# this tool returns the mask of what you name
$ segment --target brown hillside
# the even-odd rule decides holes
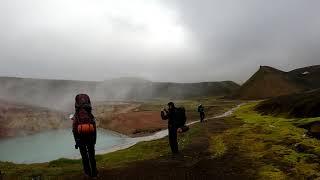
[[[234,98],[247,99],[262,99],[272,97],[289,94],[302,91],[305,87],[293,81],[287,73],[268,66],[260,66],[260,68],[248,81],[244,83],[241,87],[233,96]]]

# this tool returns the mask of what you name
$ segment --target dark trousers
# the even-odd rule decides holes
[[[200,122],[203,122],[205,117],[205,113],[204,112],[200,112]]]
[[[171,149],[172,153],[174,153],[174,154],[179,152],[178,149],[177,134],[177,128],[173,127],[168,126],[170,127],[168,128],[169,132],[169,142]]]
[[[94,144],[87,144],[85,145],[80,145],[79,148],[82,158],[83,169],[85,173],[86,174],[90,176],[94,177],[98,174],[97,173],[96,165]]]

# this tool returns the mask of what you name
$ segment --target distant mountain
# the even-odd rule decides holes
[[[102,85],[98,86],[98,92],[101,87],[103,88],[102,93],[100,92],[97,94],[103,94],[107,97],[118,99],[141,100],[145,99],[162,98],[170,98],[175,99],[192,97],[215,96],[221,96],[233,93],[240,86],[235,83],[230,81],[216,82],[185,83],[156,82],[146,81],[137,81],[131,82],[125,81],[105,81]]]
[[[309,90],[317,88],[320,88],[320,65],[315,65],[317,66],[312,66],[298,69],[287,72],[282,71],[271,67],[265,66],[260,66],[259,70],[236,91],[232,96],[233,98],[246,99],[262,99],[295,93]]]
[[[78,93],[88,93],[94,101],[119,100],[145,100],[159,98],[167,98],[174,99],[205,96],[220,96],[229,95],[236,91],[240,86],[235,83],[230,81],[216,82],[186,83],[154,82],[138,78],[121,78],[97,82],[80,81],[58,80],[31,79],[26,78],[0,77],[0,98],[8,101],[28,104],[66,111],[70,111],[73,106],[74,96]]]
[[[315,65],[317,66],[311,66],[303,68],[296,69],[289,72],[288,73],[289,75],[292,79],[294,81],[307,89],[313,89],[320,88],[320,65]]]

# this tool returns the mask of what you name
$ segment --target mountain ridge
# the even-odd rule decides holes
[[[314,89],[320,87],[320,65],[314,65],[316,66],[311,66],[295,69],[287,72],[279,70],[275,68],[268,66],[260,66],[257,72],[252,75],[232,96],[232,98],[243,99],[262,99],[295,93],[302,92],[308,90]]]
[[[45,107],[52,109],[62,110],[65,108],[72,106],[75,95],[79,93],[88,93],[94,101],[117,100],[140,100],[164,98],[169,99],[179,99],[189,97],[212,96],[224,96],[232,93],[240,86],[232,81],[212,82],[188,83],[154,82],[138,78],[124,78],[101,81],[86,81],[64,80],[56,80],[9,77],[0,77],[0,99],[21,103]]]

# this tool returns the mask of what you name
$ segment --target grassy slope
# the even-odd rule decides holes
[[[242,107],[235,113],[235,117],[244,121],[246,123],[241,127],[225,133],[227,137],[238,137],[233,139],[233,143],[237,143],[244,154],[257,163],[257,170],[259,178],[264,179],[277,178],[275,179],[298,178],[312,178],[319,177],[320,175],[319,171],[320,167],[318,163],[320,155],[320,142],[316,139],[305,136],[306,130],[297,127],[293,124],[295,120],[269,116],[264,116],[260,115],[253,110],[256,103],[249,104]]]
[[[257,179],[294,179],[315,178],[320,177],[320,168],[319,163],[320,157],[320,144],[319,140],[305,136],[306,129],[298,128],[294,124],[298,119],[287,119],[278,117],[266,116],[262,116],[253,110],[257,103],[251,103],[243,106],[235,112],[233,117],[208,121],[208,126],[202,126],[199,124],[193,126],[189,132],[182,135],[179,139],[179,143],[182,148],[182,152],[187,148],[192,147],[193,139],[201,137],[205,135],[209,140],[208,155],[198,158],[203,159],[190,168],[195,169],[205,162],[204,168],[210,170],[209,173],[214,171],[223,173],[246,174]],[[97,156],[97,162],[100,170],[109,169],[125,168],[133,162],[140,162],[163,157],[169,157],[169,150],[166,138],[149,142],[142,142],[128,149]],[[60,159],[49,163],[26,165],[17,165],[9,163],[0,163],[0,168],[3,172],[17,174],[22,174],[25,176],[38,175],[40,174],[46,176],[54,175],[77,174],[81,174],[80,160],[74,160]],[[224,129],[215,129],[220,123],[241,124]],[[224,169],[226,165],[228,169]]]
[[[307,117],[319,117],[320,115],[320,89],[305,92],[289,95],[277,97],[262,102],[257,106],[256,110],[263,114],[268,114],[276,116],[289,117],[296,117],[300,118]]]

